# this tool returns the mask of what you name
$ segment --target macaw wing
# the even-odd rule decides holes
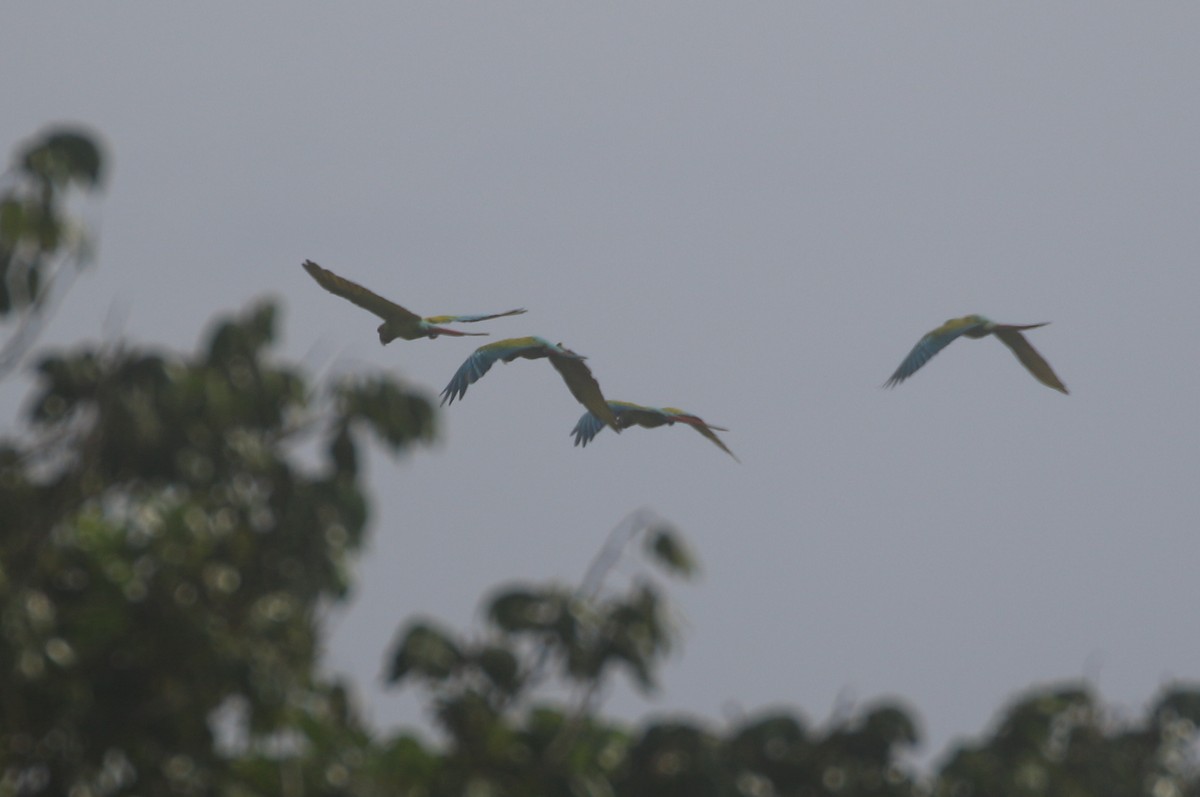
[[[305,270],[326,290],[349,301],[387,321],[403,324],[416,324],[421,321],[420,317],[405,308],[378,295],[358,284],[342,277],[322,267],[309,259],[302,264]]]
[[[712,429],[719,429],[726,431],[723,427],[712,427],[696,416],[684,415],[676,416],[676,420],[688,424],[699,433],[708,439],[740,463],[740,459],[731,451],[715,433]]]
[[[982,321],[969,321],[969,317],[963,319],[953,319],[923,336],[913,348],[893,374],[885,383],[884,387],[891,387],[903,382],[951,342],[968,331],[981,325]]]
[[[604,397],[597,381],[581,358],[552,355],[550,359],[552,365],[560,374],[573,396],[594,415],[612,428],[618,434],[621,430],[617,416]]]
[[[455,399],[463,397],[469,385],[483,377],[497,360],[510,361],[523,354],[546,346],[545,340],[534,337],[504,339],[479,347],[463,362],[441,394],[442,398],[441,404],[453,403]]]
[[[606,424],[588,410],[580,418],[571,432],[575,439],[574,444],[576,446],[584,447],[595,438],[596,435],[605,428]]]
[[[460,366],[441,393],[441,405],[452,404],[454,400],[464,397],[468,387],[482,377],[491,367],[498,358],[482,353],[478,350],[470,355]]]
[[[702,424],[700,425],[694,425],[693,428],[711,441],[735,460],[740,463],[740,460],[707,425]]]
[[[1042,383],[1065,394],[1069,393],[1066,387],[1057,376],[1047,362],[1017,329],[1004,325],[996,325],[993,330],[993,334],[1009,347],[1024,366]]]
[[[492,314],[478,315],[449,315],[431,316],[424,319],[427,323],[434,324],[440,324],[462,322],[475,322],[508,316],[522,314],[527,312],[524,308],[520,308],[504,312]]]
[[[673,407],[666,407],[659,410],[673,421],[680,421],[685,423],[698,422],[705,425],[710,429],[718,431],[729,431],[727,428],[705,423],[702,419],[684,410]]]

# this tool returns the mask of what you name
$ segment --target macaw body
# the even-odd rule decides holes
[[[482,378],[497,360],[508,364],[518,358],[533,359],[548,358],[551,364],[560,374],[573,396],[590,412],[619,432],[616,416],[610,408],[601,391],[599,384],[584,361],[586,358],[558,344],[553,344],[541,337],[529,336],[502,340],[479,347],[464,361],[441,394],[443,406],[465,396],[468,386]]]
[[[655,408],[622,401],[608,401],[608,406],[616,416],[617,426],[622,429],[637,426],[648,428],[673,425],[678,422],[688,425],[707,438],[737,461],[741,462],[713,431],[729,431],[724,428],[707,424],[698,417],[678,408],[669,407]],[[606,425],[590,411],[581,416],[571,433],[575,438],[575,445],[585,447]]]
[[[302,265],[321,287],[375,314],[385,321],[377,328],[381,343],[385,345],[395,339],[414,340],[421,338],[436,339],[439,335],[456,336],[487,336],[486,332],[465,332],[439,326],[443,324],[459,322],[475,322],[524,313],[525,309],[516,309],[500,313],[480,315],[442,315],[423,318],[354,282],[339,276],[308,259]]]
[[[1069,392],[1047,362],[1022,335],[1021,331],[1045,326],[1048,322],[1024,325],[1009,325],[997,324],[980,315],[970,315],[946,321],[942,326],[924,335],[885,384],[887,388],[902,382],[918,370],[930,359],[959,336],[977,339],[993,335],[1012,350],[1018,359],[1038,381],[1065,394]]]

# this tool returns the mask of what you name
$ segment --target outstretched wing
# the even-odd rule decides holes
[[[479,347],[463,362],[441,394],[442,398],[441,404],[453,403],[455,399],[464,397],[468,386],[483,377],[497,360],[510,360],[526,352],[545,346],[545,342],[535,337],[526,337],[501,340]]]
[[[699,418],[695,416],[687,415],[676,415],[675,420],[689,425],[699,433],[711,441],[735,460],[740,463],[740,459],[723,443],[713,430],[718,429],[726,431],[723,427],[714,427],[709,425]]]
[[[892,387],[902,382],[918,370],[929,360],[951,342],[965,333],[981,326],[986,322],[974,316],[968,316],[963,318],[953,319],[923,336],[913,348],[883,387]]]
[[[482,315],[449,315],[431,316],[424,319],[427,323],[438,325],[439,324],[462,322],[475,322],[493,319],[502,317],[522,314],[528,312],[523,308],[498,313]]]
[[[615,413],[604,397],[598,383],[587,366],[581,358],[564,356],[552,352],[550,358],[551,364],[560,374],[573,396],[594,415],[618,433],[622,431]]]
[[[1048,363],[1025,338],[1018,329],[1008,325],[996,325],[993,330],[993,334],[1009,347],[1025,367],[1042,383],[1065,394],[1070,392],[1053,371]]]
[[[326,290],[347,300],[387,321],[400,324],[417,324],[421,321],[420,317],[405,308],[378,295],[358,284],[342,277],[322,267],[309,259],[302,264],[305,270]]]

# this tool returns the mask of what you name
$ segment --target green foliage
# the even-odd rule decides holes
[[[91,191],[102,186],[105,159],[101,147],[90,133],[70,128],[54,128],[44,132],[20,149],[11,167],[0,179],[0,321],[15,318],[20,322],[0,350],[0,376],[10,369],[28,348],[50,303],[51,288],[87,261],[92,244],[84,225],[74,217],[68,206],[73,187]]]
[[[0,317],[25,307],[39,300],[53,257],[64,250],[79,256],[87,247],[80,228],[66,211],[67,191],[74,186],[92,190],[101,186],[104,160],[100,147],[88,133],[72,129],[52,129],[37,137],[20,151],[4,181],[4,190],[0,192]]]
[[[364,379],[360,382],[345,384],[338,389],[339,413],[345,422],[337,430],[338,439],[345,435],[351,425],[356,423],[365,425],[394,452],[401,451],[413,442],[414,431],[425,440],[431,439],[434,426],[433,407],[424,397],[406,390],[392,378],[379,375]]]
[[[969,797],[981,795],[1200,795],[1196,726],[1174,708],[1200,700],[1200,689],[1171,687],[1141,722],[1117,721],[1080,685],[1038,690],[1009,705],[992,734],[952,752],[943,766],[926,776],[915,774],[904,755],[918,740],[915,722],[906,709],[891,703],[869,705],[814,729],[789,710],[768,710],[722,730],[692,719],[667,718],[632,728],[603,719],[593,710],[570,710],[533,702],[527,685],[513,693],[503,708],[488,703],[480,692],[467,690],[435,701],[448,742],[439,754],[405,736],[395,740],[421,752],[420,779],[374,782],[376,790],[405,784],[411,794],[579,795],[742,797],[750,795],[925,797]],[[437,694],[439,680],[423,682]]]
[[[394,683],[409,677],[422,677],[436,683],[447,679],[468,662],[456,643],[451,639],[448,633],[423,622],[411,623],[393,654],[388,680]]]
[[[56,128],[43,133],[41,137],[26,146],[18,157],[19,169],[36,180],[51,184],[56,188],[63,189],[76,182],[86,188],[98,188],[102,182],[104,161],[100,148],[90,133],[70,128]]]
[[[10,676],[0,682],[1,793],[64,794],[72,787],[103,793],[135,783],[142,793],[204,793],[230,776],[230,764],[217,751],[210,719],[216,710],[236,704],[243,735],[252,740],[294,728],[296,715],[324,689],[313,679],[320,636],[316,609],[348,591],[350,558],[361,542],[367,518],[366,499],[354,477],[330,454],[316,468],[303,466],[297,447],[319,433],[338,438],[353,457],[358,444],[349,429],[360,423],[396,450],[431,437],[432,411],[421,398],[380,379],[335,386],[332,398],[312,407],[303,374],[270,358],[276,308],[265,304],[218,324],[199,353],[190,359],[155,351],[87,349],[47,356],[37,365],[37,386],[29,411],[30,440],[5,442],[0,455],[0,507],[6,523],[0,542],[0,668]]]
[[[1068,797],[1108,794],[1185,797],[1200,794],[1200,772],[1197,768],[1196,751],[1197,734],[1193,711],[1200,702],[1200,690],[1178,686],[1169,689],[1140,725],[1129,725],[1114,720],[1084,683],[1034,692],[1004,711],[993,737],[977,745],[964,745],[951,755],[941,771],[936,794],[948,797],[1061,795]]]
[[[623,671],[641,688],[652,686],[655,670],[673,642],[663,594],[650,578],[638,576],[623,591],[601,590],[603,577],[633,540],[642,535],[646,562],[670,573],[679,570],[680,556],[661,556],[664,536],[671,535],[670,551],[686,550],[665,525],[645,513],[636,513],[618,527],[584,580],[591,590],[525,583],[495,590],[482,613],[488,624],[478,639],[461,636],[428,620],[410,622],[400,634],[392,655],[391,683],[424,689],[446,741],[439,766],[424,767],[420,793],[432,795],[485,794],[508,795],[834,795],[841,794],[918,795],[919,783],[898,760],[901,753],[918,741],[914,722],[904,710],[888,703],[875,706],[817,732],[785,712],[769,713],[723,731],[689,719],[672,718],[633,728],[600,717],[593,698],[613,676]],[[564,704],[545,703],[539,696],[551,684],[565,685],[573,698]]]
[[[637,685],[645,689],[652,688],[654,662],[669,650],[669,633],[661,608],[661,596],[652,586],[643,584],[626,595],[598,600],[584,600],[571,591],[560,588],[537,590],[522,587],[507,589],[491,602],[487,615],[498,630],[539,650],[555,651],[563,678],[576,682],[596,681],[613,664],[622,663],[628,667]]]

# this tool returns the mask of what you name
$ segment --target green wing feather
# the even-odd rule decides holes
[[[621,430],[617,416],[604,397],[599,384],[582,358],[565,356],[552,353],[550,357],[551,364],[559,372],[571,393],[579,402],[593,414],[611,427],[618,434]]]
[[[310,260],[306,260],[302,265],[318,284],[326,290],[349,301],[388,322],[398,325],[416,325],[421,322],[421,318],[407,309],[376,294],[355,282],[342,277]]]
[[[1006,325],[997,325],[993,330],[993,334],[1012,350],[1022,364],[1042,383],[1065,394],[1070,393],[1047,362],[1017,329]]]

